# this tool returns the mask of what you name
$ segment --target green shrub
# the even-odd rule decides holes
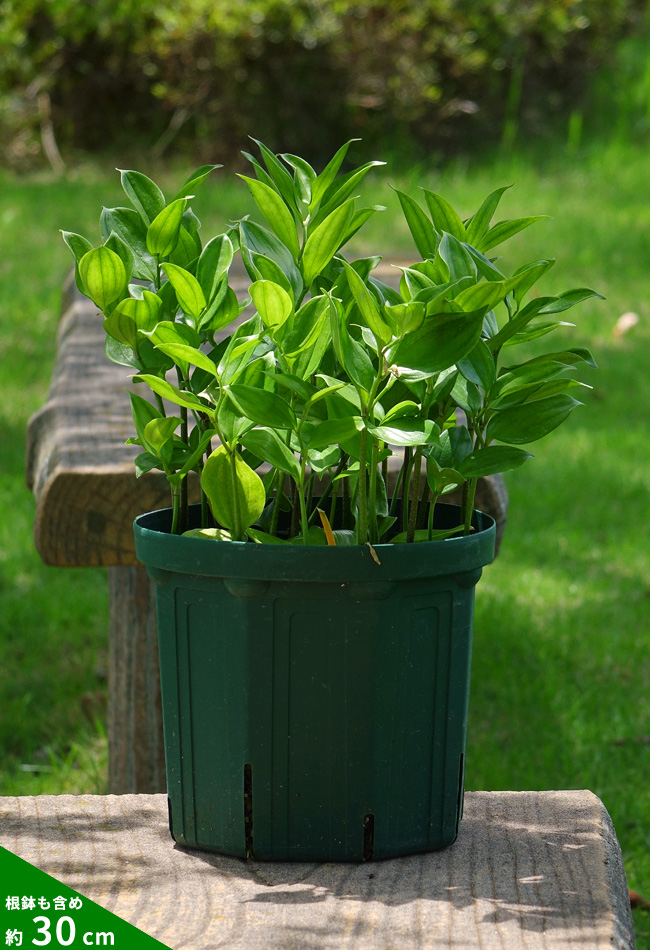
[[[23,165],[36,157],[51,118],[59,145],[64,148],[149,147],[159,154],[181,143],[204,159],[236,153],[249,131],[279,147],[305,152],[315,159],[332,149],[332,143],[359,134],[369,143],[411,141],[431,150],[509,135],[519,122],[526,130],[538,130],[556,111],[575,105],[589,76],[613,51],[617,38],[636,25],[648,6],[648,0],[344,0],[158,0],[96,0],[92,4],[69,0],[0,0],[0,119],[5,161]]]

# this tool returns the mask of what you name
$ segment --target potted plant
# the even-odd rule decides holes
[[[553,260],[532,261],[506,276],[490,252],[537,219],[533,217],[491,223],[505,188],[496,190],[464,221],[443,197],[424,189],[425,208],[402,191],[396,193],[421,260],[403,268],[398,290],[373,276],[380,257],[349,260],[342,249],[378,208],[357,207],[357,189],[375,161],[341,174],[350,143],[343,146],[319,175],[302,157],[274,154],[259,142],[261,161],[248,154],[255,176],[243,177],[265,224],[244,217],[204,243],[190,202],[197,187],[218,165],[199,168],[170,201],[150,178],[132,170],[120,173],[131,207],[102,209],[100,247],[69,231],[63,237],[75,256],[77,286],[104,313],[107,357],[130,367],[151,398],[131,392],[138,474],[161,468],[170,482],[172,507],[136,519],[136,551],[156,583],[171,835],[181,844],[258,859],[360,860],[441,848],[456,839],[462,807],[474,587],[494,551],[494,522],[472,507],[477,478],[517,467],[531,456],[521,446],[549,434],[577,406],[575,368],[593,358],[583,347],[534,354],[528,345],[563,325],[556,316],[595,293],[585,288],[551,296],[530,296]],[[228,280],[235,253],[240,255],[251,282],[246,299],[239,301]],[[190,472],[200,475],[201,503],[188,507],[186,487]],[[438,500],[461,485],[464,497],[459,509]]]

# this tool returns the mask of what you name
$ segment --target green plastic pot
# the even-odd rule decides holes
[[[462,812],[474,593],[481,570],[494,557],[495,523],[489,515],[475,511],[473,534],[437,542],[375,546],[376,562],[369,547],[310,547],[210,541],[169,535],[171,513],[169,509],[139,516],[135,523],[136,552],[155,582],[171,835],[180,845],[260,860],[357,861],[442,849],[455,841]],[[438,504],[436,528],[459,524],[458,508]]]

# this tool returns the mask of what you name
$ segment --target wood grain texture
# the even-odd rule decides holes
[[[167,831],[167,805],[165,796],[49,796],[0,799],[0,844],[176,950],[226,947],[230,950],[435,950],[442,948],[494,950],[632,950],[635,946],[629,901],[621,898],[627,887],[618,844],[603,804],[589,791],[468,793],[459,840],[447,851],[367,864],[262,864],[177,848]]]

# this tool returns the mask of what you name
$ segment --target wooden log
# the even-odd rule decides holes
[[[164,749],[155,605],[152,585],[143,566],[130,567],[112,567],[108,569],[110,617],[108,734],[109,744],[109,791],[113,794],[162,792],[166,790]]]
[[[102,319],[90,302],[76,293],[67,293],[59,329],[56,361],[47,403],[28,422],[26,480],[36,499],[34,542],[45,564],[65,566],[137,565],[131,524],[138,514],[168,505],[169,492],[164,475],[152,472],[136,480],[133,463],[139,447],[124,444],[133,433],[127,393],[133,371],[110,362],[105,356]]]
[[[441,852],[361,864],[267,863],[240,860],[174,846],[168,830],[166,796],[43,796],[0,799],[0,845],[176,950],[226,947],[230,950],[374,950],[567,950],[634,950],[635,942],[627,883],[615,830],[601,801],[589,791],[548,791],[540,792],[469,792],[465,799],[465,813],[456,844]]]

